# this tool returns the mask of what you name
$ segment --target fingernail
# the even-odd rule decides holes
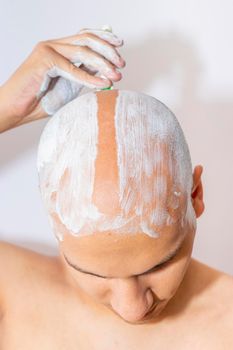
[[[121,57],[119,58],[119,62],[122,68],[123,67],[127,64],[126,63],[125,60]]]
[[[106,72],[108,78],[113,79],[117,78],[116,77],[119,73],[119,72],[111,70],[111,71]]]
[[[110,72],[107,74],[107,77],[112,81],[117,81],[121,79],[122,77],[121,71],[120,73],[117,69],[116,71]]]

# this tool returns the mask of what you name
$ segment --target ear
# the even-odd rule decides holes
[[[192,202],[193,207],[197,218],[201,216],[205,208],[203,200],[203,188],[202,184],[201,177],[203,171],[203,167],[200,165],[199,165],[194,168],[193,177],[193,184],[191,196]]]

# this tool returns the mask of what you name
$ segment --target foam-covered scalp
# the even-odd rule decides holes
[[[58,111],[47,124],[41,136],[38,151],[38,167],[40,186],[42,197],[50,217],[56,216],[64,227],[72,234],[77,236],[107,231],[119,233],[145,233],[153,237],[159,237],[156,228],[166,225],[171,225],[177,222],[195,224],[195,217],[191,201],[192,175],[192,167],[188,147],[181,128],[174,114],[162,103],[153,97],[138,92],[121,90],[111,90],[87,93],[73,100]],[[56,236],[62,239],[61,232],[55,231]]]

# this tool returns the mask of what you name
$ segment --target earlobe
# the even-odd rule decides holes
[[[191,197],[192,201],[192,204],[197,218],[201,216],[204,211],[205,205],[204,207],[203,196],[203,187],[201,179],[201,176],[203,171],[203,167],[200,165],[195,167],[193,175],[193,185]]]

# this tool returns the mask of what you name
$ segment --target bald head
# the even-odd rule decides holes
[[[190,200],[192,184],[192,167],[188,148],[181,128],[175,116],[163,103],[152,97],[138,92],[118,90],[87,93],[75,99],[58,111],[47,124],[41,136],[38,152],[38,167],[40,186],[42,197],[49,214],[59,224],[56,228],[56,235],[62,238],[62,231],[67,230],[72,234],[78,236],[109,231],[119,233],[137,233],[142,232],[152,237],[158,237],[158,233],[155,228],[161,226],[187,222],[194,225],[195,215]]]

